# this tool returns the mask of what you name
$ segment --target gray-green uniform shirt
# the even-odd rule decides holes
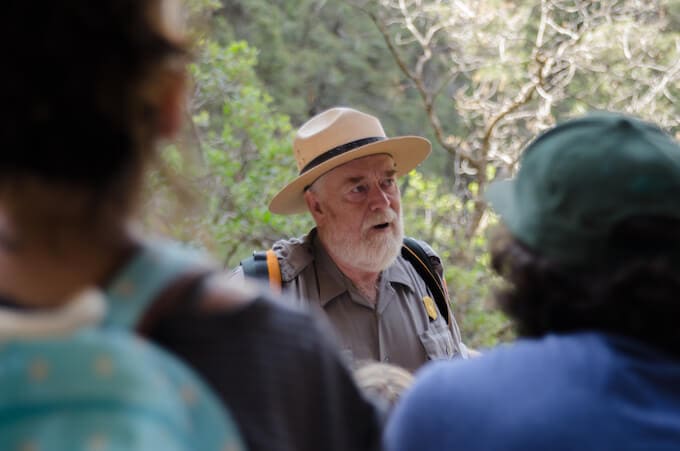
[[[401,256],[381,274],[376,304],[364,298],[347,277],[340,271],[322,246],[314,230],[302,238],[277,241],[273,247],[279,259],[284,290],[292,296],[293,302],[310,303],[312,308],[321,307],[337,332],[340,344],[346,356],[355,362],[368,359],[392,363],[414,371],[428,360],[451,358],[455,356],[467,357],[467,351],[461,340],[458,327],[451,312],[437,312],[436,319],[432,319],[427,313],[423,297],[434,297],[413,266]],[[420,242],[427,253],[439,263],[439,258],[429,246]],[[446,323],[445,315],[450,315],[450,325]]]

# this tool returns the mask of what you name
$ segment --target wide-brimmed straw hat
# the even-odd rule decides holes
[[[396,177],[407,173],[414,168],[428,156],[431,150],[430,142],[423,137],[413,136],[387,137],[379,120],[375,117],[350,108],[342,108],[338,107],[327,110],[314,117],[300,127],[294,140],[293,148],[299,172],[298,176],[281,190],[271,201],[269,207],[271,212],[279,214],[293,214],[307,211],[303,194],[305,189],[321,176],[333,169],[352,160],[376,154],[389,154],[395,162]]]

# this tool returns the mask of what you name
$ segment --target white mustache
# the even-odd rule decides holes
[[[398,214],[393,210],[389,209],[384,212],[378,213],[370,217],[367,221],[367,225],[364,226],[364,231],[367,231],[378,225],[386,223],[391,223],[397,221],[399,218]]]

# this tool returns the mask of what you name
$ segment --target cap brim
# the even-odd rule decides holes
[[[506,223],[511,222],[516,212],[516,203],[514,193],[514,180],[493,181],[487,188],[484,196],[491,207]]]
[[[277,214],[293,214],[307,212],[307,207],[304,200],[304,189],[314,182],[318,177],[343,164],[356,159],[376,154],[390,154],[395,162],[396,176],[404,175],[416,167],[431,153],[431,144],[427,139],[416,136],[403,136],[383,140],[362,146],[328,160],[318,165],[296,178],[274,196],[269,205],[270,211]]]

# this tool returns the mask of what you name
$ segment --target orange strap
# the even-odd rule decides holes
[[[282,277],[281,279],[280,265],[277,256],[273,250],[270,249],[266,251],[266,258],[269,277],[270,286],[273,292],[277,293],[281,293]]]

